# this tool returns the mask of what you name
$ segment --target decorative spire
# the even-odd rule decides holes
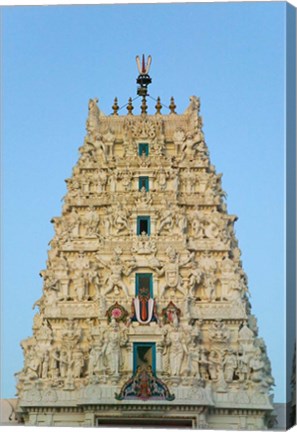
[[[141,110],[141,114],[147,114],[147,109],[148,107],[146,103],[146,99],[144,95],[142,99]]]
[[[118,105],[118,101],[117,97],[115,97],[113,107],[112,105],[113,112],[114,110],[113,115],[118,115],[119,106]]]
[[[149,75],[148,75],[150,67],[152,61],[152,57],[149,55],[147,59],[147,62],[145,62],[145,57],[143,54],[142,58],[142,62],[140,62],[140,57],[136,55],[136,61],[139,73],[139,75],[137,79],[137,84],[139,84],[139,86],[137,89],[137,94],[140,96],[144,96],[144,98],[147,94],[148,89],[147,88],[148,86],[152,81]]]
[[[157,100],[157,102],[155,106],[156,110],[156,114],[161,114],[162,105],[160,101],[160,97],[158,97]]]
[[[130,97],[128,101],[127,109],[128,113],[128,115],[133,115],[133,112],[132,112],[134,108],[132,104],[132,98]]]
[[[176,107],[175,102],[173,97],[171,97],[170,102],[169,108],[171,112],[171,114],[176,114],[175,109]]]

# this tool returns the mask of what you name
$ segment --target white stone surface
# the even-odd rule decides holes
[[[247,279],[242,266],[238,244],[234,231],[236,216],[228,214],[221,182],[221,176],[211,164],[202,129],[198,98],[192,97],[188,109],[181,115],[104,116],[98,107],[96,99],[90,100],[86,137],[71,178],[66,180],[68,191],[65,197],[61,216],[52,218],[56,234],[51,242],[45,269],[40,272],[44,282],[42,297],[35,304],[39,309],[34,318],[32,337],[20,342],[24,352],[24,367],[18,374],[19,411],[27,425],[94,425],[101,414],[128,416],[135,411],[138,418],[153,413],[157,418],[175,416],[193,419],[194,427],[253,429],[266,428],[272,407],[270,396],[273,380],[264,342],[258,336],[256,321],[250,314]],[[136,341],[156,343],[156,364],[158,376],[175,395],[175,400],[116,400],[115,396],[133,374],[133,345]],[[140,303],[134,302],[136,273],[151,273],[153,280],[153,303],[155,321],[145,324],[133,321],[133,309]],[[150,217],[149,233],[138,232],[138,216]],[[144,176],[149,178],[149,190],[139,189],[138,180]],[[138,155],[139,143],[148,143],[149,155]],[[114,319],[106,315],[114,307]]]

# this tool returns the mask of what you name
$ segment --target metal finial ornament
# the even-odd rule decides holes
[[[156,114],[161,114],[162,105],[160,101],[160,97],[158,97],[157,100],[157,102],[155,106],[156,110]]]
[[[132,98],[130,97],[128,101],[128,104],[126,110],[127,108],[128,114],[129,115],[133,115],[133,112],[132,112],[134,108],[132,104]]]
[[[173,97],[171,97],[170,102],[169,109],[170,107],[171,114],[176,114],[175,109],[176,107],[175,102]]]
[[[117,97],[115,97],[113,107],[112,105],[113,112],[114,110],[113,115],[118,115],[119,106],[118,105],[118,101]]]
[[[141,110],[141,114],[147,114],[147,109],[148,107],[146,103],[146,99],[144,95],[142,99]]]
[[[144,96],[144,98],[147,94],[148,89],[147,88],[148,86],[152,81],[149,75],[148,75],[150,68],[151,63],[153,58],[149,55],[146,62],[145,61],[145,57],[143,54],[142,58],[142,62],[140,61],[140,57],[136,55],[136,61],[139,73],[139,75],[136,81],[139,86],[137,89],[137,94],[140,96]]]

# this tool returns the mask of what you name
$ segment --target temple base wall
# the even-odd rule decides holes
[[[204,406],[190,406],[186,405],[162,406],[155,404],[146,404],[144,401],[145,406],[128,404],[117,406],[86,406],[74,408],[66,407],[56,408],[23,408],[23,415],[26,425],[37,426],[65,426],[104,427],[109,426],[118,427],[122,426],[129,427],[174,427],[198,429],[229,430],[267,430],[267,418],[272,412],[268,410],[251,410],[229,409],[220,409]]]

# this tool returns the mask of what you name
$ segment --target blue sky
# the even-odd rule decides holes
[[[2,362],[1,397],[13,397],[15,393],[13,374],[22,368],[23,358],[19,342],[32,334],[33,304],[41,295],[42,283],[39,273],[46,265],[48,243],[54,235],[50,219],[61,214],[61,199],[66,191],[64,179],[68,178],[78,158],[78,149],[83,143],[89,98],[98,97],[100,109],[110,114],[114,96],[118,97],[120,105],[124,105],[130,96],[136,96],[136,55],[145,53],[153,56],[150,94],[168,105],[174,95],[178,113],[184,112],[193,93],[201,98],[201,111],[204,121],[204,131],[212,162],[223,175],[223,187],[227,193],[228,212],[239,216],[236,231],[242,253],[243,266],[248,276],[253,314],[257,316],[261,336],[266,341],[276,383],[275,401],[284,401],[284,147],[285,3],[259,3],[218,3],[134,5],[19,7],[2,9],[3,40],[2,65],[3,80],[2,147],[3,210],[2,221]],[[154,103],[150,102],[149,110],[154,113]]]

